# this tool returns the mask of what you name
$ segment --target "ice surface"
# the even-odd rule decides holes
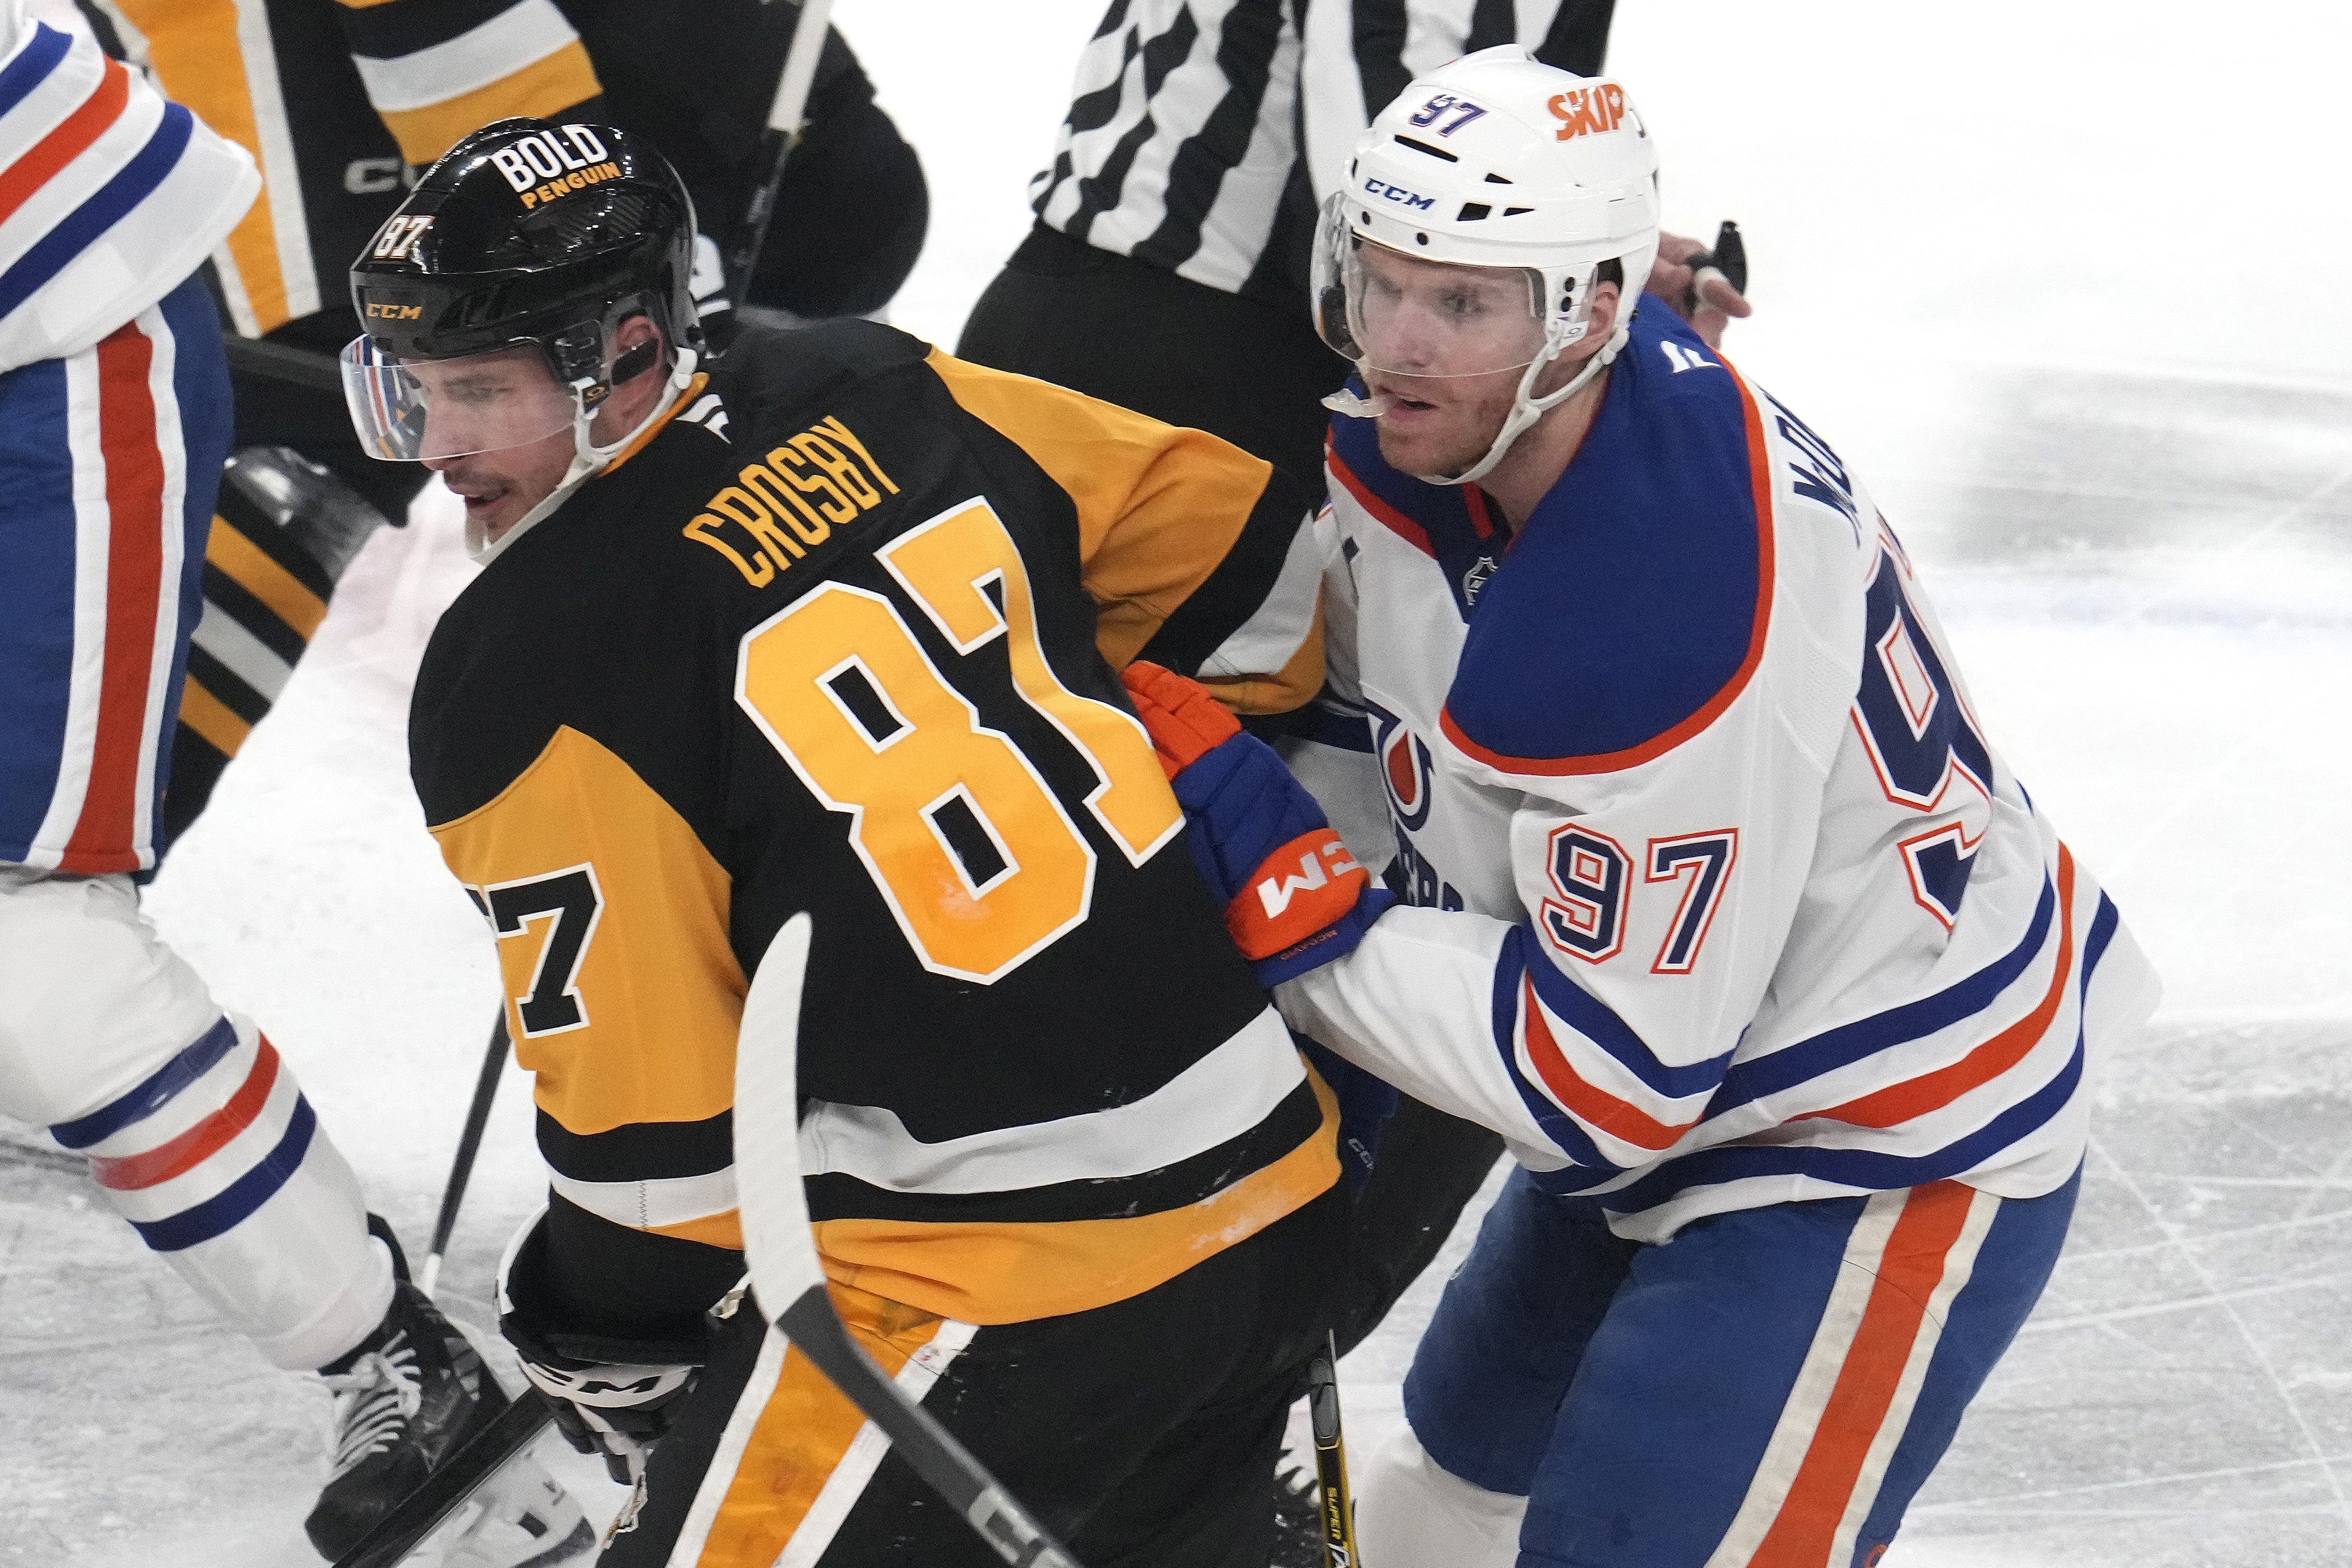
[[[1922,1498],[1886,1568],[2223,1568],[2352,1562],[2352,965],[2345,956],[2352,841],[2332,831],[2352,676],[2352,299],[2302,277],[2352,239],[2328,155],[2332,12],[2276,3],[2238,7],[2226,29],[2177,4],[2138,8],[2126,27],[2086,0],[1928,11],[1843,1],[1792,10],[1716,3],[1622,6],[1615,55],[1665,149],[1669,221],[1695,234],[1732,214],[1748,229],[1759,311],[1728,347],[1842,449],[1914,549],[1993,739],[2116,899],[2169,988],[2157,1024],[2101,1068],[2094,1147],[2074,1234],[2048,1293]],[[439,493],[358,560],[313,651],[151,896],[154,916],[229,1003],[261,1019],[383,1210],[413,1242],[428,1228],[496,996],[479,920],[440,867],[404,777],[403,705],[433,614],[471,573]],[[249,1564],[290,1539],[317,1481],[324,1395],[261,1364],[104,1210],[70,1160],[0,1146],[0,1564]],[[842,0],[835,13],[930,171],[935,229],[895,319],[950,344],[965,309],[1027,225],[1022,189],[1045,158],[1098,0],[1023,0],[1022,17],[949,0]],[[523,1083],[509,1075],[445,1276],[444,1301],[479,1328],[498,1247],[539,1199]],[[1360,1457],[1399,1419],[1396,1385],[1465,1233],[1344,1369],[1351,1446]],[[593,1507],[611,1507],[614,1490],[566,1453],[557,1459]]]

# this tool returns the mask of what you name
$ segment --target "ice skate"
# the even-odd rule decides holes
[[[335,1396],[331,1473],[304,1527],[312,1547],[330,1562],[344,1553],[470,1437],[506,1408],[508,1398],[471,1343],[415,1286],[403,1280],[382,1326],[352,1353],[320,1375]],[[443,1536],[450,1568],[537,1568],[566,1560],[593,1547],[593,1533],[576,1504],[544,1471],[527,1460],[510,1467]]]

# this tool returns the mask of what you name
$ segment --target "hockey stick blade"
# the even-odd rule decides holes
[[[1337,1343],[1328,1337],[1326,1346],[1309,1360],[1307,1377],[1310,1416],[1322,1504],[1324,1559],[1327,1568],[1356,1568],[1357,1553],[1353,1502],[1348,1475],[1335,1358]]]
[[[526,1388],[494,1419],[473,1436],[333,1563],[332,1568],[394,1568],[497,1471],[526,1448],[553,1419],[552,1408],[535,1389]]]
[[[739,1035],[733,1123],[740,1211],[754,1292],[772,1322],[889,1440],[915,1471],[968,1521],[1003,1560],[1017,1568],[1079,1568],[937,1419],[906,1396],[852,1339],[832,1306],[811,1230],[800,1165],[796,1076],[801,1002],[813,925],[804,912],[785,922],[759,966],[745,1001]]]

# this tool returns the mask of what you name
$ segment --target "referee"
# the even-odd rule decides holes
[[[1546,63],[1585,76],[1601,72],[1614,0],[1112,0],[1079,61],[1073,99],[1050,165],[1031,182],[1036,224],[974,307],[956,350],[960,358],[1059,383],[1168,422],[1215,433],[1319,489],[1328,415],[1319,400],[1343,384],[1349,368],[1318,340],[1309,312],[1309,257],[1318,209],[1364,126],[1416,77],[1455,57],[1501,44],[1522,43]],[[1401,1096],[1355,1207],[1349,1262],[1334,1323],[1342,1353],[1367,1335],[1434,1255],[1501,1151],[1495,1134]],[[1681,310],[1698,241],[1664,235],[1649,287]],[[1714,278],[1693,319],[1711,344],[1747,302]]]

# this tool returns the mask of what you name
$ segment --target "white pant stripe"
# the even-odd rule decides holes
[[[151,307],[136,319],[137,327],[150,340],[149,393],[154,413],[154,435],[163,479],[159,503],[161,544],[157,601],[133,807],[133,845],[142,871],[156,864],[153,839],[156,814],[153,792],[161,748],[169,742],[163,727],[180,631],[180,591],[186,545],[186,458],[176,385],[176,340],[160,308]]]
[[[1954,1300],[1971,1277],[1974,1263],[2001,1202],[1996,1196],[1975,1190],[1960,1233],[1947,1253],[1943,1273],[1929,1301],[1889,1407],[1870,1447],[1837,1531],[1830,1561],[1834,1565],[1851,1562],[1859,1531],[1874,1507],[1887,1468],[1906,1431]]]
[[[861,1427],[777,1561],[773,1568],[814,1568],[868,1483],[890,1445],[887,1437],[869,1420]],[[919,1403],[977,1333],[976,1325],[949,1320],[942,1322],[939,1331],[898,1373],[893,1382],[908,1397]]]
[[[758,1420],[772,1398],[785,1360],[788,1342],[772,1322],[766,1331],[752,1370],[738,1397],[668,1559],[668,1568],[695,1568]],[[747,1298],[737,1310],[751,1310]]]
[[[1773,1524],[1802,1466],[1875,1287],[1886,1244],[1909,1197],[1908,1190],[1877,1194],[1868,1200],[1848,1242],[1843,1263],[1805,1359],[1732,1525],[1706,1563],[1706,1568],[1746,1568]]]

